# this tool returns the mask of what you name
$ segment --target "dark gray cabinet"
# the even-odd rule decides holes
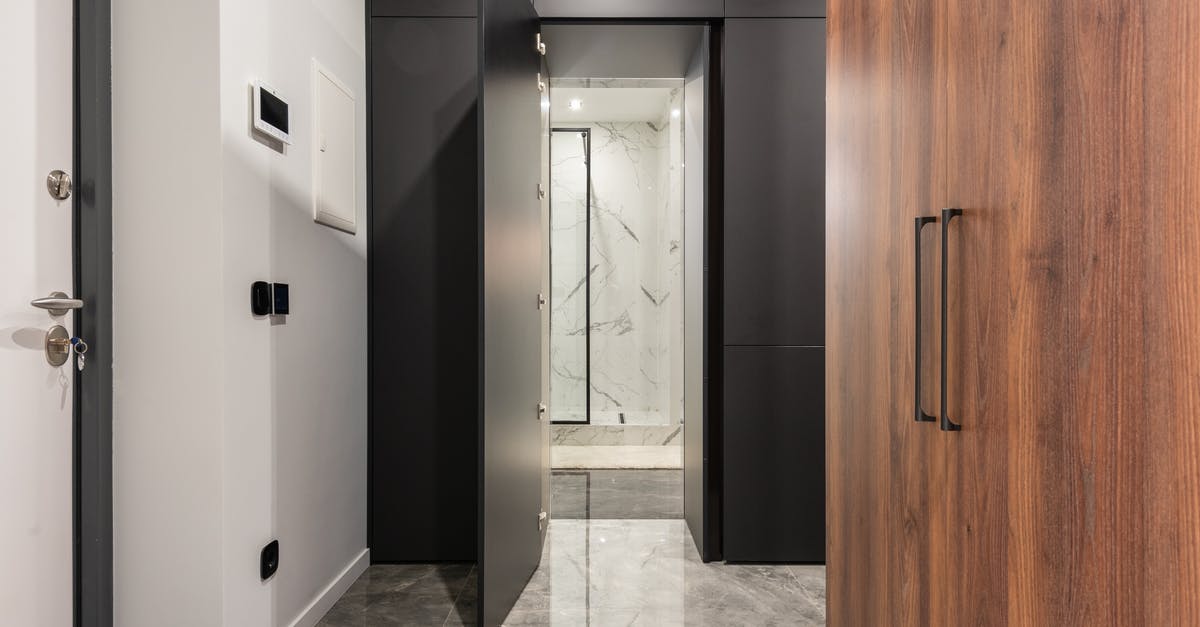
[[[477,556],[478,362],[478,217],[477,24],[475,19],[388,18],[372,18],[370,193],[370,389],[369,538],[373,561],[475,561]]]
[[[724,40],[724,178],[721,261],[723,358],[720,368],[722,451],[722,555],[729,561],[823,562],[825,552],[824,454],[825,160],[825,20],[820,18],[727,19]],[[786,3],[729,1],[726,11],[770,12]]]
[[[826,5],[825,0],[725,0],[724,5],[725,16],[729,18],[744,17],[825,17]]]
[[[822,346],[824,342],[824,285],[825,19],[731,19],[726,21],[724,69],[725,81],[724,306],[724,336],[726,345],[771,345]]]
[[[824,395],[824,348],[781,347],[729,347],[725,349],[725,377],[724,556],[726,560],[740,562],[823,562],[825,554]]]

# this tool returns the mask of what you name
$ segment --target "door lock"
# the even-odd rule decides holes
[[[54,325],[47,331],[45,343],[45,352],[47,361],[51,366],[59,367],[65,364],[71,354],[72,348],[70,334],[64,326],[60,325]]]
[[[57,200],[65,200],[70,197],[72,190],[72,184],[70,175],[63,171],[57,169],[48,174],[46,181],[47,189],[51,197]]]
[[[543,420],[548,410],[547,406],[540,402],[537,406],[537,410],[538,420]]]

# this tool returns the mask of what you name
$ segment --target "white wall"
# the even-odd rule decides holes
[[[312,623],[323,607],[309,608],[346,569],[363,566],[366,543],[366,425],[365,68],[363,3],[338,0],[227,0],[217,3],[194,0],[172,3],[170,20],[161,19],[160,5],[142,0],[114,0],[114,96],[117,379],[115,476],[117,624],[126,625],[258,625]],[[311,70],[314,57],[353,90],[358,100],[359,235],[344,234],[311,221]],[[249,83],[257,77],[279,89],[290,101],[293,145],[285,148],[258,140],[249,129]],[[291,315],[281,319],[254,319],[248,309],[248,290],[255,279],[290,283]],[[170,560],[170,577],[144,562],[164,563],[163,546],[144,543],[142,535],[162,522],[185,548]],[[280,572],[266,584],[258,580],[258,550],[273,537],[281,542]],[[184,333],[193,349],[164,363],[154,355],[158,339]],[[169,111],[149,96],[162,92],[191,96]],[[194,423],[194,434],[166,448],[159,445]],[[164,301],[158,310],[137,305],[140,296]],[[182,408],[178,402],[185,393],[197,398]],[[162,127],[163,133],[148,133],[147,121]],[[194,489],[206,499],[193,507]]]
[[[161,4],[152,0],[117,0],[113,2],[114,309],[114,539],[115,625],[212,625],[221,623],[221,553],[223,384],[223,308],[220,193],[221,144],[218,108],[217,6],[202,0],[180,0],[171,4],[171,20],[162,19]]]
[[[268,624],[269,609],[272,624],[290,624],[323,589],[366,548],[367,298],[365,204],[365,68],[364,3],[347,0],[222,0],[221,5],[221,61],[226,290],[236,296],[226,301],[226,385],[228,390],[226,448],[225,624]],[[358,235],[349,235],[312,222],[312,64],[314,59],[345,83],[356,95],[358,110]],[[292,144],[279,153],[251,136],[247,116],[249,83],[259,77],[286,95],[292,108]],[[253,319],[247,312],[246,293],[251,282],[265,277],[290,284],[292,312],[281,325]],[[281,568],[270,588],[258,584],[257,553],[272,536],[281,541]]]

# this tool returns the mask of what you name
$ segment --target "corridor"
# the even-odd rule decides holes
[[[504,625],[606,626],[611,625],[767,625],[812,626],[825,624],[825,583],[823,566],[702,563],[686,528],[677,496],[682,488],[682,472],[673,470],[587,470],[555,472],[552,478],[556,508],[540,565]],[[372,565],[320,623],[325,627],[365,627],[379,625],[474,625],[476,576],[472,564],[446,564],[442,565]]]

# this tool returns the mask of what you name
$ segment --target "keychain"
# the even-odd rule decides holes
[[[77,357],[77,366],[79,371],[83,371],[85,367],[86,356],[85,355],[88,350],[88,344],[83,339],[76,337],[72,337],[70,340],[71,345]]]

